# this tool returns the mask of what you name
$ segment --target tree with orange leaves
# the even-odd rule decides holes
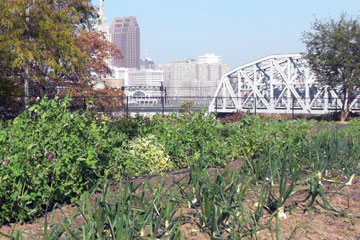
[[[106,41],[101,33],[93,32],[93,25],[97,17],[96,10],[91,4],[91,0],[2,0],[0,6],[0,94],[10,95],[15,94],[25,94],[24,86],[28,84],[31,95],[39,96],[56,94],[60,90],[66,88],[75,93],[79,93],[78,89],[82,89],[82,96],[88,98],[94,93],[93,87],[102,77],[111,74],[111,69],[106,65],[106,60],[115,56],[121,58],[121,52],[112,44]],[[114,91],[114,93],[122,95],[119,91]]]

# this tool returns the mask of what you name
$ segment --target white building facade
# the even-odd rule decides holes
[[[130,71],[129,76],[130,81],[129,84],[131,86],[135,86],[156,87],[161,87],[164,82],[164,71],[160,70],[146,69],[142,69],[144,70],[134,70]]]
[[[171,97],[183,96],[194,97],[208,97],[213,95],[222,76],[224,74],[230,70],[229,66],[226,64],[222,64],[222,58],[214,54],[206,54],[203,56],[199,56],[197,61],[190,59],[164,64],[159,64],[154,68],[164,71],[164,85],[167,89],[167,95]]]
[[[107,77],[105,80],[105,82],[108,87],[115,88],[121,88],[129,85],[129,74],[130,70],[127,68],[119,68],[112,66],[111,68],[113,73],[112,75]]]
[[[196,72],[195,68],[196,64],[195,60],[187,59],[188,60],[179,61],[166,64],[159,64],[155,66],[155,69],[164,71],[164,86],[166,87],[168,96],[194,96],[195,92],[196,82]]]
[[[198,59],[198,63],[201,64],[221,64],[222,62],[222,57],[220,56],[215,55],[217,54],[211,53],[210,54],[206,54],[203,56],[199,56]]]

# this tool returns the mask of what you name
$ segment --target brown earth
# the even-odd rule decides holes
[[[281,229],[282,239],[288,239],[292,235],[293,239],[306,240],[310,239],[317,240],[356,240],[360,239],[360,177],[355,177],[352,185],[339,188],[339,184],[325,181],[323,183],[326,190],[343,193],[342,195],[333,193],[327,195],[333,205],[347,214],[344,215],[328,211],[326,211],[317,205],[315,209],[304,211],[305,203],[299,204],[292,212],[286,212],[286,219],[281,219]],[[37,239],[42,239],[41,235],[44,231],[44,224],[45,218],[43,217],[24,224],[11,224],[0,227],[0,232],[6,234],[11,234],[11,232],[22,231],[32,234]],[[208,233],[202,231],[196,223],[197,220],[189,217],[190,220],[186,221],[180,228],[186,239],[198,240],[211,239]],[[165,177],[153,176],[145,178],[139,178],[134,181],[140,183],[147,180],[152,184],[158,183],[160,179],[164,179],[165,186],[169,187],[173,182],[182,179],[187,180],[188,174],[187,169],[168,173]],[[64,220],[64,216],[73,216],[77,211],[75,204],[65,205],[53,212],[48,214],[49,222],[52,217],[56,225]],[[268,230],[263,230],[257,234],[258,239],[275,239],[275,233]],[[242,163],[238,161],[227,167],[235,172],[241,167]],[[208,169],[209,175],[213,177],[217,175],[217,169]],[[192,209],[180,209],[184,213],[191,213]],[[113,186],[111,190],[115,193],[119,187]],[[304,197],[300,195],[296,197],[295,201]],[[75,222],[74,224],[81,226],[81,221]],[[266,221],[270,214],[268,213],[263,220]],[[250,198],[248,203],[253,204]],[[0,240],[8,238],[0,237]],[[272,222],[273,228],[276,224]]]

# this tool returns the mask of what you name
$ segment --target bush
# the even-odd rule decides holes
[[[121,119],[117,121],[112,121],[88,110],[81,113],[67,111],[71,98],[67,96],[62,102],[58,99],[48,100],[44,99],[16,118],[7,122],[0,122],[0,223],[17,220],[22,221],[32,218],[41,213],[46,205],[75,201],[82,192],[92,186],[97,179],[105,176],[118,179],[127,176],[136,176],[144,174],[156,174],[175,169],[197,167],[224,167],[230,160],[242,158],[253,159],[260,156],[265,156],[268,149],[277,152],[287,146],[292,148],[295,154],[305,153],[304,147],[309,139],[312,122],[297,121],[264,120],[255,115],[244,116],[239,122],[229,123],[222,123],[216,120],[215,115],[204,113],[188,113],[164,117],[159,115],[149,118]],[[359,132],[359,121],[353,120],[349,124],[353,132]],[[357,150],[357,148],[350,146],[350,139],[348,149]]]
[[[271,147],[275,152],[276,148],[281,148],[284,144],[297,147],[298,151],[302,149],[299,147],[306,142],[307,138],[310,133],[310,128],[313,122],[308,122],[305,120],[293,121],[267,120],[262,119],[256,115],[248,115],[239,122],[228,125],[231,132],[225,140],[228,144],[232,158],[252,158],[257,156]]]
[[[228,158],[229,152],[224,138],[228,135],[226,128],[221,122],[217,121],[214,115],[208,115],[204,112],[199,113],[187,114],[172,115],[165,118],[158,116],[151,118],[150,123],[144,131],[145,134],[152,134],[156,136],[160,143],[164,145],[176,169],[189,167],[201,159],[206,160],[209,167],[219,167],[223,166]]]
[[[105,131],[103,124],[96,122],[95,117],[89,111],[81,114],[68,112],[67,108],[71,100],[69,96],[62,101],[56,98],[52,100],[43,100],[31,107],[28,112],[23,113],[13,120],[9,121],[0,131],[0,154],[1,158],[0,177],[0,223],[15,220],[22,221],[33,217],[42,211],[45,205],[50,204],[74,201],[86,189],[102,174],[102,170],[106,163],[107,140],[103,138]]]

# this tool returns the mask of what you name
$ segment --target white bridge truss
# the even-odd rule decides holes
[[[285,55],[272,55],[244,65],[234,69],[223,76],[218,86],[214,97],[209,106],[209,112],[229,113],[239,111],[249,111],[253,113],[306,114],[324,114],[342,110],[342,104],[340,100],[341,94],[337,91],[327,87],[323,87],[317,83],[314,75],[300,54],[287,54]],[[352,112],[360,112],[360,103],[359,96],[351,103],[350,108]]]

